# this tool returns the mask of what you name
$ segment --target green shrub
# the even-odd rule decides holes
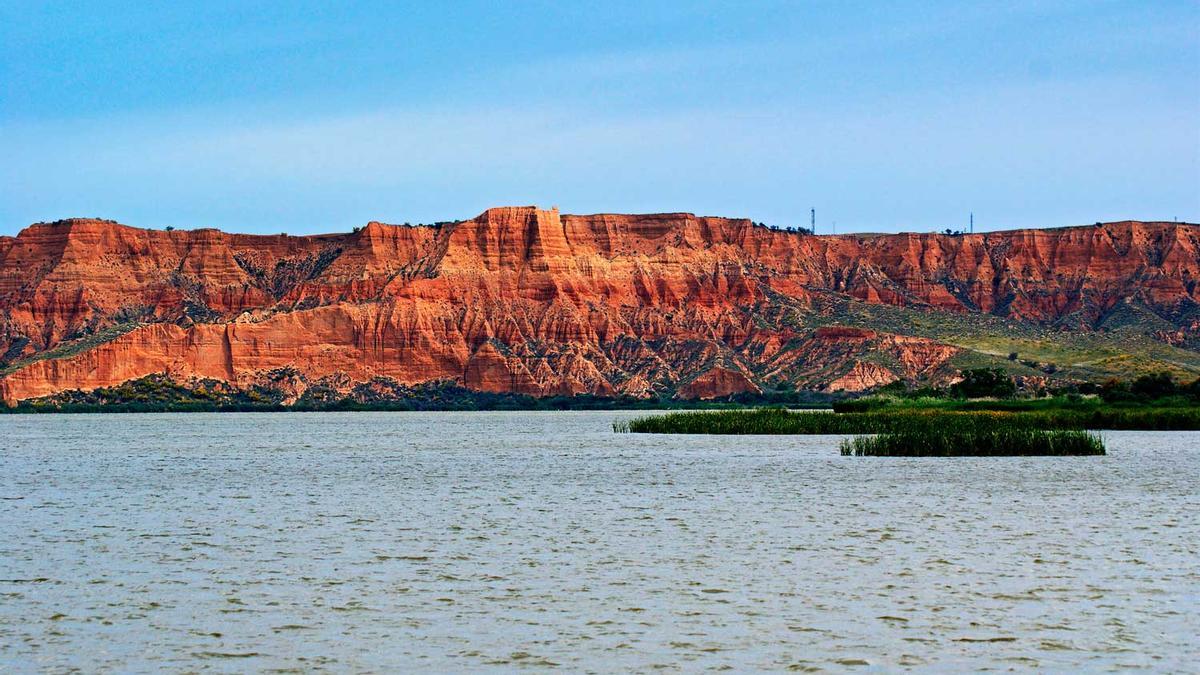
[[[998,368],[968,369],[962,373],[963,379],[951,387],[951,394],[961,398],[981,398],[985,397],[1010,398],[1016,394],[1016,386],[1010,375]]]
[[[1151,400],[1176,394],[1177,388],[1170,374],[1165,372],[1139,376],[1130,387],[1131,392],[1136,395]]]

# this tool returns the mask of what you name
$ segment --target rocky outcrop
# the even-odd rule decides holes
[[[34,225],[0,241],[0,392],[7,403],[70,389],[98,388],[154,373],[248,385],[283,367],[297,372],[295,386],[331,375],[348,387],[380,377],[405,385],[448,380],[482,391],[534,394],[673,395],[702,398],[757,391],[767,385],[851,391],[942,372],[957,348],[900,332],[812,326],[796,317],[820,314],[828,298],[992,316],[1079,331],[1100,329],[1134,304],[1160,322],[1164,342],[1193,325],[1200,302],[1200,227],[1188,224],[1125,222],[1083,227],[952,236],[929,234],[814,236],[753,225],[750,221],[679,214],[570,216],[531,207],[493,208],[472,220],[414,227],[370,223],[352,233],[303,237],[235,235],[212,230],[151,231],[94,219]]]
[[[868,362],[855,361],[847,372],[830,381],[823,387],[823,391],[832,393],[841,392],[857,392],[892,383],[900,379],[895,373],[880,365]]]
[[[714,367],[679,388],[678,397],[685,399],[710,399],[721,398],[744,393],[761,393],[761,388],[756,385],[742,372],[722,367]]]
[[[862,391],[903,379],[916,380],[938,375],[945,379],[953,374],[943,369],[948,361],[959,352],[958,348],[921,337],[889,334],[863,328],[836,325],[818,328],[791,349],[783,350],[771,361],[765,377],[776,381],[780,378],[803,388],[832,393]]]

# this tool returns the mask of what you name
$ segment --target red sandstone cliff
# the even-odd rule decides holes
[[[448,379],[482,391],[513,391],[539,395],[580,393],[645,395],[668,390],[689,397],[723,396],[778,382],[825,391],[855,390],[936,373],[957,349],[922,338],[850,329],[807,330],[794,319],[831,297],[997,316],[1088,331],[1131,302],[1184,330],[1200,305],[1200,227],[1188,224],[1123,222],[1095,226],[954,236],[923,234],[818,237],[754,226],[750,221],[678,214],[573,216],[526,207],[492,209],[471,220],[424,228],[371,223],[354,233],[306,237],[232,235],[213,230],[155,232],[92,219],[33,225],[14,237],[0,237],[0,396],[8,403],[70,389],[92,389],[163,371],[177,378],[215,378],[246,386],[286,367],[311,380],[334,377],[345,383],[387,378],[406,384]]]

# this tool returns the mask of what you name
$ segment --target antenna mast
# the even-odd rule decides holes
[[[813,234],[816,234],[815,221],[815,208],[810,209],[810,220],[811,230]]]
[[[969,233],[973,235],[973,212],[970,213],[970,218]]]

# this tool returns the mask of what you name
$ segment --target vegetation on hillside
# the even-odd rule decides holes
[[[1193,347],[1168,344],[1154,337],[1155,332],[1175,326],[1150,312],[1124,305],[1106,317],[1102,324],[1087,330],[1075,330],[1066,319],[1061,325],[1048,326],[981,313],[955,313],[930,308],[906,307],[870,303],[842,296],[817,295],[812,309],[796,308],[788,317],[788,322],[797,329],[839,325],[928,338],[961,348],[962,352],[951,359],[950,365],[957,369],[1000,368],[1011,376],[1044,379],[1049,388],[1074,382],[1102,382],[1110,378],[1131,381],[1142,375],[1165,371],[1181,382],[1200,378],[1200,353]],[[1200,310],[1193,310],[1192,319],[1200,318]]]
[[[28,339],[16,343],[12,354],[0,355],[0,376],[6,375],[32,363],[39,361],[66,358],[82,353],[97,346],[113,340],[135,329],[143,324],[137,320],[126,320],[99,330],[86,329],[72,339],[63,342],[51,349],[19,357],[20,350],[28,343]]]
[[[666,395],[659,398],[607,397],[588,395],[537,397],[522,394],[473,391],[452,382],[434,382],[409,386],[384,378],[356,385],[347,392],[321,382],[310,384],[296,400],[286,398],[282,387],[263,385],[241,388],[219,380],[207,379],[184,383],[175,381],[165,374],[155,374],[113,386],[87,391],[73,390],[22,402],[11,408],[0,406],[0,412],[23,413],[162,412],[380,411],[563,410],[608,410],[621,409],[644,410],[680,408],[744,408],[748,406],[785,405],[792,407],[828,407],[832,397],[811,392],[771,391],[760,394],[740,394],[717,401],[682,401]],[[298,373],[282,368],[281,379]]]
[[[1167,407],[1183,408],[1200,406],[1200,377],[1187,384],[1177,383],[1168,373],[1162,372],[1143,375],[1131,381],[1111,379],[1100,385],[1089,383],[1061,387],[1045,396],[1018,395],[1011,378],[997,368],[966,371],[962,380],[948,388],[923,387],[909,390],[900,382],[880,388],[875,395],[835,402],[833,406],[836,412],[860,412],[884,408],[893,409],[901,408],[955,410],[997,410],[1018,411],[1063,409],[1090,410],[1106,407],[1120,408]]]

